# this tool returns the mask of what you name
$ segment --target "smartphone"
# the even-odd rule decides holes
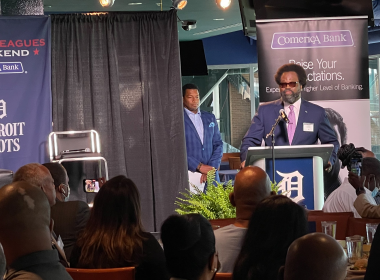
[[[83,182],[84,192],[89,193],[96,193],[98,192],[100,187],[99,186],[99,182],[95,179],[84,179]]]
[[[351,172],[359,176],[361,176],[362,170],[362,157],[353,157],[350,162]]]

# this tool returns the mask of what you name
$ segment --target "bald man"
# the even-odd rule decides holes
[[[218,272],[225,273],[232,273],[235,261],[240,251],[243,240],[247,230],[250,218],[259,202],[270,195],[271,189],[270,181],[268,175],[261,168],[249,166],[241,170],[236,176],[234,186],[234,191],[230,195],[230,203],[236,207],[236,219],[234,224],[222,228],[215,231],[216,244],[216,248],[221,266]]]
[[[51,242],[51,234],[53,223],[50,217],[50,205],[45,194],[38,188],[31,185],[26,182],[21,181],[12,183],[0,189],[0,213],[13,213],[10,215],[0,215],[0,242],[3,246],[8,266],[8,271],[4,279],[6,280],[29,279],[52,279],[61,280],[72,279],[65,269],[59,262],[57,251],[52,249]]]
[[[54,181],[48,169],[42,165],[38,163],[30,163],[19,168],[14,175],[13,182],[23,181],[27,182],[33,186],[40,188],[46,195],[48,199],[50,206],[55,205],[56,201],[56,193],[55,188]]]
[[[347,262],[347,257],[342,247],[336,240],[329,236],[322,233],[312,233],[296,239],[289,247],[286,259],[285,266],[280,267],[279,275],[279,279],[284,280],[344,280],[346,276]]]

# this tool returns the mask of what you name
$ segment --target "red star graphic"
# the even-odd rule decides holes
[[[39,54],[39,50],[37,48],[33,51],[34,53],[34,55],[38,55]]]

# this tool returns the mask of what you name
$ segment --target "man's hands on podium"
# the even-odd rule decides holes
[[[216,169],[212,166],[210,166],[208,165],[202,164],[199,170],[200,174],[201,172],[202,174],[200,181],[202,183],[206,182],[207,180],[207,173],[210,171]]]
[[[247,161],[245,161],[241,162],[240,170],[241,168],[242,170],[245,166],[245,162]]]
[[[325,167],[325,171],[329,173],[332,171],[332,166],[330,161],[328,161],[327,165]]]

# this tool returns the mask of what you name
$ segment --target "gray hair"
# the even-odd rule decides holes
[[[42,165],[38,163],[31,163],[23,166],[18,169],[14,175],[13,182],[23,181],[27,182],[33,186],[38,187],[40,187],[45,184],[48,179],[51,177],[50,173],[47,168]]]

